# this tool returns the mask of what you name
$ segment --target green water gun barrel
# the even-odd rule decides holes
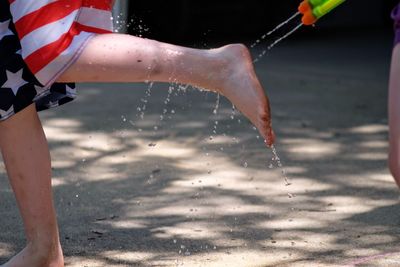
[[[303,16],[302,21],[304,25],[310,25],[315,24],[317,20],[329,13],[334,9],[346,1],[347,0],[305,0],[300,4],[299,8],[299,12],[304,15]]]

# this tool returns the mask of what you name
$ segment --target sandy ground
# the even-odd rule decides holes
[[[387,134],[386,98],[391,43],[390,34],[361,32],[336,34],[307,39],[294,38],[275,49],[257,65],[257,70],[271,98],[278,141],[276,147],[292,184],[286,187],[281,170],[248,122],[232,110],[231,105],[223,98],[218,111],[214,114],[216,95],[188,88],[185,92],[175,89],[168,97],[168,84],[153,85],[150,96],[146,95],[147,84],[105,85],[81,85],[79,99],[73,103],[41,114],[51,148],[54,172],[53,182],[62,242],[65,252],[67,266],[278,266],[400,266],[400,216],[399,193],[386,168]],[[12,192],[2,167],[0,181],[0,262],[4,262],[24,246],[23,230]],[[141,109],[147,100],[144,118],[140,119]]]

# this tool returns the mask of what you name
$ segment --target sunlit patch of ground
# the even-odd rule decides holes
[[[370,42],[349,36],[344,43],[333,40],[314,42],[304,41],[278,49],[256,68],[271,96],[278,152],[284,166],[283,170],[246,120],[232,111],[231,105],[222,99],[218,114],[214,114],[216,95],[189,90],[185,93],[172,94],[170,102],[165,106],[168,85],[155,85],[142,120],[136,108],[145,94],[146,85],[88,85],[80,87],[80,96],[76,102],[41,114],[50,145],[53,162],[53,185],[62,241],[68,266],[227,266],[231,267],[302,266],[344,266],[348,264],[363,266],[397,266],[399,237],[399,194],[386,167],[387,139],[386,113],[384,89],[387,85],[387,69],[378,67],[389,61],[382,53],[382,42]],[[0,172],[0,207],[2,230],[0,234],[0,258],[3,262],[22,247],[25,241],[16,205],[3,168]],[[363,59],[365,54],[376,53],[381,56],[355,63],[347,54],[349,47]],[[325,50],[338,52],[328,59]],[[165,108],[167,113],[161,122],[160,117]],[[290,185],[283,178],[287,174]],[[320,60],[322,53],[326,61]]]

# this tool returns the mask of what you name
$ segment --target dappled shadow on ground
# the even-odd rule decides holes
[[[277,148],[292,184],[287,187],[273,156],[244,118],[233,112],[230,104],[222,98],[218,113],[214,114],[216,95],[191,89],[168,92],[168,85],[155,85],[149,97],[146,91],[149,85],[85,85],[80,90],[80,98],[74,103],[41,114],[52,151],[55,200],[59,218],[61,236],[68,266],[170,266],[182,264],[189,266],[293,266],[297,264],[344,265],[354,259],[395,251],[399,240],[399,218],[398,192],[386,169],[387,136],[385,94],[388,59],[383,45],[371,43],[360,52],[379,56],[361,60],[354,49],[363,39],[347,48],[337,43],[316,43],[340,51],[327,62],[318,61],[316,49],[306,65],[301,58],[309,43],[299,43],[279,50],[257,69],[270,95],[274,112],[274,123],[278,138]],[[17,210],[3,170],[0,186],[1,215],[0,256],[2,262],[23,246],[24,240]],[[353,53],[355,58],[349,58],[346,53]]]

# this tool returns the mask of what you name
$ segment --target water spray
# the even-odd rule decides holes
[[[260,43],[279,30],[294,21],[298,18],[298,16],[302,15],[301,23],[296,22],[296,26],[289,31],[281,37],[274,41],[264,49],[262,51],[253,61],[255,63],[259,61],[263,57],[267,54],[267,52],[273,48],[279,43],[291,35],[303,26],[303,25],[308,26],[313,25],[320,19],[345,2],[347,0],[303,0],[299,6],[297,12],[289,18],[277,26],[272,30],[263,35],[252,44],[250,48],[253,48],[260,44]],[[278,167],[281,168],[282,174],[284,178],[286,186],[292,185],[289,179],[278,155],[276,149],[273,144],[271,147],[274,157],[271,159],[277,163]],[[289,194],[289,198],[291,198],[295,195]],[[272,164],[270,166],[274,167]]]
[[[289,18],[274,28],[274,29],[263,35],[253,43],[250,47],[253,48],[269,37],[280,29],[289,24],[297,19],[299,15],[303,15],[300,23],[299,23],[293,28],[281,37],[277,39],[269,45],[255,58],[253,62],[255,63],[261,60],[267,53],[267,52],[273,48],[279,43],[294,33],[304,25],[307,26],[313,25],[320,19],[345,2],[347,0],[303,0],[299,6],[297,12]]]

